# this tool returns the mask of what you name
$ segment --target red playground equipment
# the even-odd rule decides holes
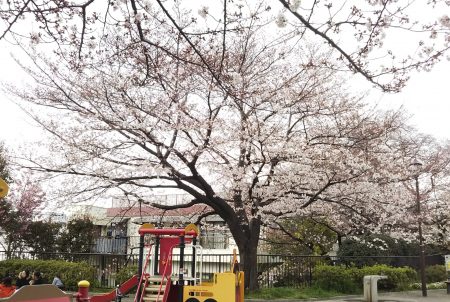
[[[235,253],[229,272],[215,273],[210,283],[202,281],[202,247],[197,244],[198,229],[195,225],[191,224],[184,229],[156,229],[152,224],[144,224],[139,230],[140,237],[139,270],[140,279],[134,301],[135,302],[244,302],[244,273],[238,269],[238,261]],[[153,239],[147,247],[148,253],[144,262],[144,244],[146,235]],[[179,259],[174,266],[173,252],[174,248],[179,249]],[[190,267],[184,266],[189,256]],[[190,255],[185,254],[187,250],[191,251]],[[173,273],[175,266],[177,271]]]

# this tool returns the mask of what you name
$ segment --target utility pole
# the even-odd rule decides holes
[[[418,219],[419,246],[420,252],[420,270],[421,282],[422,296],[427,297],[426,277],[425,272],[425,265],[426,267],[425,259],[425,255],[423,238],[422,233],[422,224],[421,207],[420,200],[419,179],[420,171],[422,167],[422,163],[416,161],[411,164],[416,171],[414,178],[415,178],[416,200],[416,212]]]

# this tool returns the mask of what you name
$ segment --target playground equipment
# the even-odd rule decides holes
[[[1,302],[72,302],[72,294],[67,294],[62,291],[54,285],[46,284],[44,285],[40,285],[26,286],[22,287],[18,290],[11,296],[7,298],[0,299]]]
[[[235,253],[229,272],[215,273],[210,283],[202,281],[202,247],[197,244],[198,228],[192,224],[183,229],[156,229],[152,224],[145,224],[139,229],[140,239],[139,266],[138,271],[140,278],[134,302],[244,302],[244,273],[239,271],[237,258]],[[179,249],[179,258],[176,266],[178,271],[173,274],[174,266],[173,251],[174,247]],[[148,253],[144,261],[145,235],[150,235],[154,241],[147,245]],[[184,267],[188,256],[190,261],[190,267]],[[187,255],[187,250],[191,250],[191,254]]]
[[[139,281],[139,275],[135,275],[128,280],[124,282],[117,288],[108,293],[95,295],[90,298],[90,302],[106,302],[115,301],[117,295],[117,291],[123,294],[127,294],[137,286]]]

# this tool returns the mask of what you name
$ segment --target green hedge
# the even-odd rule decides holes
[[[432,265],[434,266],[430,266],[426,267],[425,271],[426,277],[426,281],[430,283],[446,281],[447,279],[447,274],[446,269],[444,265]]]
[[[120,284],[126,281],[136,274],[137,274],[138,266],[136,265],[131,265],[124,267],[117,272],[116,279],[116,283],[119,284]]]
[[[396,268],[385,265],[377,265],[368,267],[356,268],[358,267],[330,266],[325,265],[316,267],[313,273],[314,284],[321,288],[328,290],[333,290],[344,293],[356,293],[361,291],[363,287],[363,277],[367,275],[386,275],[389,279],[380,280],[378,283],[380,289],[389,290],[400,290],[408,288],[410,284],[417,280],[417,274],[415,270],[408,267]]]
[[[67,290],[76,290],[78,282],[81,280],[87,280],[91,283],[91,287],[98,287],[99,284],[96,278],[96,269],[85,262],[69,262],[58,260],[30,260],[14,259],[10,260],[0,261],[0,276],[10,275],[17,276],[22,270],[29,270],[30,272],[37,271],[41,272],[45,283],[51,283],[55,275],[60,275],[61,278]]]

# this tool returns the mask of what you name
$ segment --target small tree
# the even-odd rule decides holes
[[[285,219],[277,223],[278,228],[268,232],[265,239],[269,246],[269,250],[274,253],[300,255],[324,255],[331,251],[332,247],[337,241],[337,234],[334,232],[324,224],[309,217],[294,217],[289,219]]]
[[[410,258],[403,258],[400,256],[415,256],[419,255],[419,245],[417,241],[408,242],[403,239],[393,238],[384,234],[370,234],[368,235],[356,236],[343,240],[342,244],[339,248],[337,255],[339,257],[343,257],[339,260],[347,264],[351,263],[360,266],[378,264],[387,264],[397,266],[404,266],[406,265],[413,266],[417,265],[418,259]],[[425,245],[426,254],[430,255],[434,254],[438,254],[442,252],[438,246],[431,244]]]
[[[26,235],[28,227],[32,222],[34,216],[44,202],[45,200],[45,194],[37,183],[32,180],[31,176],[28,175],[16,181],[10,190],[8,197],[0,201],[0,209],[2,218],[0,221],[0,227],[3,231],[3,242],[0,242],[8,258],[15,252],[23,250],[24,236]]]
[[[45,259],[47,253],[52,253],[59,252],[59,248],[57,244],[59,239],[61,224],[59,223],[54,223],[50,221],[32,221],[28,226],[22,237],[24,245],[28,248],[30,248],[32,253],[36,255],[41,259]]]
[[[8,183],[10,183],[12,179],[11,178],[6,154],[7,152],[3,143],[1,141],[0,144],[0,178],[4,180]]]
[[[8,162],[6,156],[6,151],[3,143],[0,142],[0,178],[7,182],[7,183],[11,183],[10,170],[9,172]],[[7,203],[5,198],[0,198],[0,216],[4,222],[6,218],[7,220],[7,216],[11,211],[11,204]],[[2,228],[5,223],[0,223],[0,229]]]
[[[91,248],[94,241],[94,232],[95,228],[93,222],[87,217],[83,217],[81,218],[77,218],[69,221],[66,226],[61,235],[58,241],[59,243],[60,251],[64,253],[87,253],[91,252]]]

